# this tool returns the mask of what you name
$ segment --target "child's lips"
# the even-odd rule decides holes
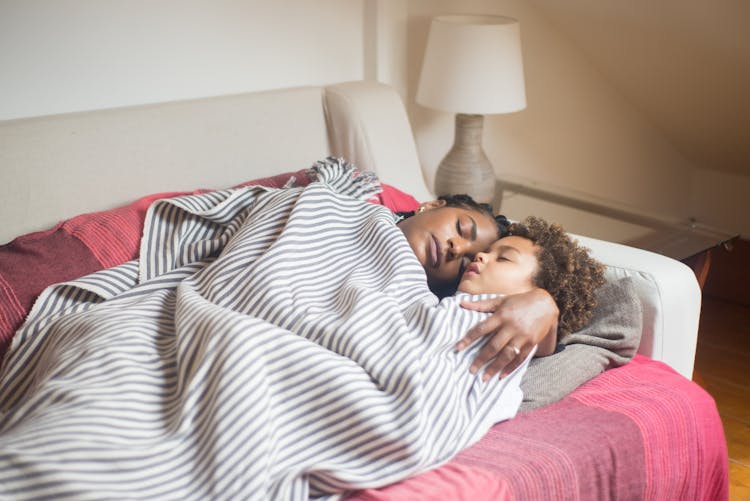
[[[476,263],[472,263],[465,269],[464,273],[464,277],[473,275],[477,275],[480,273],[478,264]]]

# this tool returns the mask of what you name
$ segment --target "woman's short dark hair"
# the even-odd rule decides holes
[[[490,204],[477,202],[470,196],[466,194],[457,194],[455,195],[440,195],[437,200],[445,201],[447,207],[456,207],[475,211],[486,215],[494,220],[496,224],[498,233],[497,239],[507,236],[510,222],[504,215],[494,215],[493,210]],[[413,216],[416,212],[397,212],[396,215],[403,219]]]

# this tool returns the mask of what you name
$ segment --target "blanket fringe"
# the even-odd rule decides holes
[[[361,171],[353,164],[340,157],[330,156],[324,159],[316,161],[306,173],[311,180],[318,181],[331,185],[340,193],[362,200],[366,200],[383,191],[380,181],[375,172],[367,172]]]

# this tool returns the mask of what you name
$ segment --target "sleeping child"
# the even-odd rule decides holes
[[[588,255],[587,249],[568,236],[560,225],[548,223],[541,218],[529,217],[521,223],[510,224],[508,236],[495,241],[487,251],[478,253],[462,275],[458,288],[459,292],[471,294],[516,294],[539,288],[547,290],[554,299],[559,309],[558,336],[547,335],[537,347],[536,356],[545,356],[553,353],[559,340],[583,327],[591,318],[596,303],[594,291],[604,283],[603,266]],[[510,349],[518,355],[519,349],[509,344]]]

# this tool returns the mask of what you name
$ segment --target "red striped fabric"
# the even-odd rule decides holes
[[[183,195],[187,192],[171,192],[154,194],[139,199],[129,205],[105,211],[80,215],[68,220],[63,223],[62,228],[83,243],[100,263],[103,269],[118,265],[138,257],[145,215],[148,208],[155,200]]]
[[[362,501],[479,501],[483,500],[502,501],[508,501],[512,499],[507,486],[491,473],[480,468],[471,468],[455,462],[451,462],[442,467],[431,470],[401,482],[377,489],[368,489],[359,491],[348,499]]]
[[[22,323],[37,297],[45,287],[53,283],[74,279],[102,268],[101,264],[95,259],[86,246],[58,225],[50,230],[24,235],[0,247],[0,359],[6,351],[16,330]]]
[[[0,274],[0,293],[5,300],[0,305],[0,328],[12,324],[20,319],[22,319],[26,312],[26,310],[21,304],[17,297],[14,293],[11,286],[5,278]]]
[[[646,484],[644,499],[673,499],[716,500],[728,498],[728,481],[726,440],[713,399],[698,385],[676,374],[669,366],[638,355],[631,364],[631,370],[618,372],[616,378],[596,378],[575,393],[574,398],[587,405],[626,416],[638,427],[644,445]]]
[[[20,303],[12,287],[4,277],[0,273],[0,359],[11,343],[12,336],[18,326],[20,326],[24,319],[26,314],[26,310]]]

